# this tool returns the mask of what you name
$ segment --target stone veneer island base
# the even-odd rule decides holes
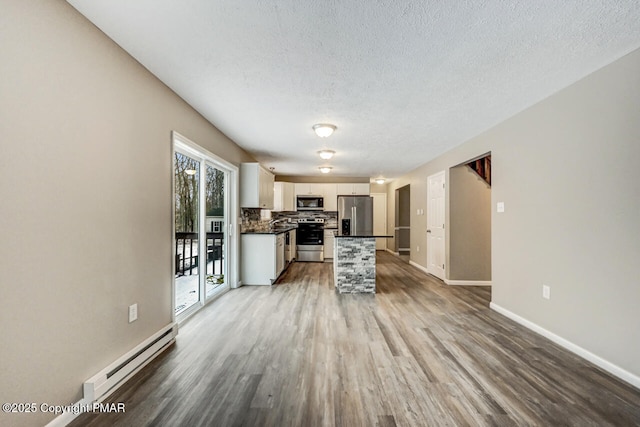
[[[376,237],[370,236],[343,236],[336,234],[334,241],[334,258],[333,263],[335,287],[339,293],[376,293]]]

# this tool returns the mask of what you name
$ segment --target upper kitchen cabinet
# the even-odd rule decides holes
[[[344,183],[342,184],[337,184],[337,195],[370,195],[370,183]]]
[[[337,184],[323,184],[324,186],[323,192],[324,202],[324,211],[337,211]]]
[[[270,172],[266,170],[257,163],[242,163],[240,166],[240,206],[246,208],[254,208],[273,209],[274,201],[274,176]]]
[[[274,203],[273,210],[278,211],[296,211],[295,200],[295,189],[293,183],[283,182],[274,182]]]
[[[295,195],[322,195],[320,184],[306,183],[295,183]]]

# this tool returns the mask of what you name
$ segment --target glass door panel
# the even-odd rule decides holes
[[[226,173],[209,164],[206,164],[205,185],[206,189],[205,200],[205,209],[206,215],[205,220],[207,260],[206,269],[205,298],[208,298],[216,294],[216,291],[225,287],[226,259],[225,249],[227,224],[225,199],[226,195],[225,187],[226,185]]]
[[[174,164],[175,182],[175,275],[175,313],[178,315],[201,301],[200,284],[200,274],[199,265],[206,261],[199,258],[199,213],[200,209],[199,196],[200,162],[182,153],[175,152]]]

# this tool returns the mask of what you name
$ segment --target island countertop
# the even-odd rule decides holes
[[[333,233],[336,238],[390,238],[394,237],[392,235],[364,234],[359,234],[349,235],[341,234],[341,233],[337,231]]]
[[[279,234],[287,232],[292,230],[296,230],[297,228],[296,226],[292,225],[293,226],[277,227],[262,229],[243,229],[240,234]]]

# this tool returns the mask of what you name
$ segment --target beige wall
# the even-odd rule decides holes
[[[253,160],[67,4],[58,0],[3,0],[0,16],[0,193],[0,280],[2,337],[0,347],[0,401],[68,404],[81,399],[81,383],[172,321],[171,154],[171,130],[175,130],[232,163]],[[35,415],[0,415],[0,425],[43,425],[54,416],[40,413]],[[139,321],[127,323],[127,306],[135,302],[139,304]]]
[[[640,171],[638,164],[640,152],[640,50],[628,55],[389,184],[389,224],[393,224],[393,206],[396,188],[410,183],[412,200],[412,261],[426,267],[426,253],[413,250],[417,244],[425,248],[426,216],[415,216],[416,208],[426,209],[426,177],[443,169],[449,182],[449,168],[487,152],[492,152],[492,302],[616,365],[637,378],[640,374],[640,336],[638,306],[640,291],[638,260],[640,256]],[[542,283],[551,286],[551,300],[542,299]],[[494,212],[497,201],[505,202],[505,213]],[[453,255],[447,246],[447,266]],[[451,210],[447,205],[447,220],[450,224]],[[447,199],[452,199],[447,184]]]
[[[450,232],[449,237],[450,257],[449,262],[450,266],[448,279],[464,281],[491,281],[491,187],[470,168],[464,164],[449,169],[449,210]]]
[[[387,184],[383,184],[371,183],[370,186],[370,193],[386,193],[387,191]]]

